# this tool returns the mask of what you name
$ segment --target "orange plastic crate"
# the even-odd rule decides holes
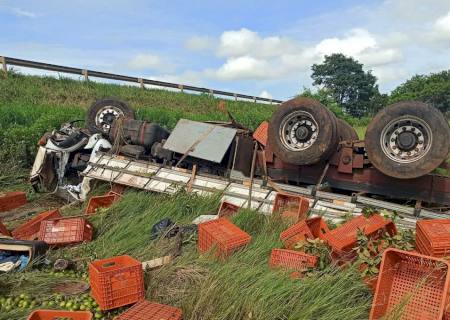
[[[325,233],[329,232],[329,228],[324,219],[320,217],[316,217],[303,221],[297,223],[287,229],[280,234],[280,238],[283,243],[285,248],[293,248],[294,245],[303,240],[307,238],[311,239],[320,238],[322,239]]]
[[[36,310],[29,315],[28,320],[57,320],[61,319],[74,320],[92,320],[93,318],[92,313],[87,311],[78,311],[74,312],[70,311],[50,310]]]
[[[199,224],[198,237],[198,248],[200,252],[206,252],[216,246],[216,255],[223,258],[227,257],[237,250],[247,245],[251,240],[251,236],[236,226],[225,218],[219,218],[219,219]]]
[[[116,320],[182,320],[182,310],[178,308],[170,306],[147,301],[147,299],[136,304],[116,318]]]
[[[218,216],[220,217],[224,217],[229,218],[236,214],[240,208],[239,206],[225,201],[223,201],[220,206],[219,210],[218,211]]]
[[[273,208],[272,213],[278,213],[282,215],[291,219],[294,218],[295,222],[306,219],[309,208],[309,200],[301,196],[295,195],[280,192],[276,194]]]
[[[357,241],[357,233],[360,229],[367,237],[375,237],[381,229],[392,235],[396,234],[397,232],[395,224],[377,214],[375,214],[367,218],[362,215],[356,217],[346,222],[346,223],[339,227],[326,233],[323,237],[335,251],[349,251],[354,247]]]
[[[0,193],[0,212],[8,211],[19,207],[27,203],[26,193],[19,191],[13,191],[15,192]]]
[[[324,239],[323,238],[323,236],[330,231],[328,226],[325,220],[321,217],[315,217],[313,218],[307,219],[306,222],[314,238]]]
[[[40,229],[40,225],[42,221],[55,218],[60,218],[61,216],[58,208],[54,210],[46,211],[41,213],[12,231],[12,235],[15,239],[26,240],[34,240],[38,238]]]
[[[450,264],[444,260],[411,252],[389,248],[383,254],[379,277],[377,284],[370,314],[370,319],[381,319],[397,308],[401,308],[402,311],[399,319],[417,320],[421,320],[425,319],[430,320],[434,319],[438,320],[442,319],[446,303],[450,281],[450,276],[449,272]]]
[[[131,304],[140,301],[144,299],[144,285],[142,263],[129,256],[125,255],[91,262],[89,266],[89,273],[91,289],[91,294],[102,310],[108,310]]]
[[[3,225],[1,218],[0,220],[0,234],[7,236],[11,236],[11,234],[4,224]]]
[[[271,255],[269,264],[273,268],[281,268],[287,270],[300,271],[304,271],[308,268],[312,268],[316,266],[319,257],[316,256],[297,251],[284,249],[273,249]]]
[[[450,219],[435,219],[431,220],[421,220],[417,221],[416,228],[416,245],[419,252],[437,257],[445,257],[450,256]]]
[[[100,196],[91,197],[86,208],[85,213],[86,214],[93,214],[100,208],[107,208],[120,199],[120,194],[110,191],[108,194]]]
[[[257,141],[264,146],[268,145],[267,144],[268,138],[268,130],[269,124],[267,121],[263,121],[254,132],[253,134],[253,138]]]
[[[73,244],[92,240],[93,232],[93,227],[85,218],[64,218],[62,219],[42,221],[40,228],[39,240],[43,241],[51,245],[62,245]]]

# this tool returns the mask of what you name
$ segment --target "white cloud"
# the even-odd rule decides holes
[[[39,15],[33,12],[24,10],[19,8],[15,8],[13,11],[16,16],[30,18],[37,18],[38,16]]]
[[[173,70],[173,66],[159,56],[154,54],[143,53],[136,55],[127,62],[127,66],[131,69],[136,70],[143,70],[147,69],[158,70],[163,70],[168,72]]]
[[[271,94],[265,90],[263,90],[259,95],[259,97],[270,99],[272,99],[273,98]]]
[[[354,57],[362,62],[369,68],[385,65],[401,60],[403,56],[401,51],[395,48],[384,47],[378,41],[376,36],[364,29],[352,29],[342,37],[327,38],[305,47],[298,41],[292,38],[270,37],[261,37],[255,32],[244,28],[239,30],[222,32],[216,52],[221,57],[226,57],[225,62],[216,69],[208,69],[203,72],[205,77],[226,81],[243,79],[250,80],[271,80],[291,77],[309,71],[312,64],[322,61],[325,55],[340,53]]]
[[[207,50],[212,49],[216,46],[216,41],[213,39],[209,37],[199,36],[195,36],[190,38],[185,42],[185,46],[188,50],[195,51],[203,51]]]
[[[272,58],[278,56],[284,52],[289,52],[293,51],[298,47],[298,43],[291,39],[277,36],[261,37],[258,33],[245,28],[223,32],[220,38],[217,53],[220,57],[237,57],[249,55],[258,58]]]
[[[222,80],[249,79],[265,79],[268,77],[268,73],[270,73],[270,65],[267,61],[248,56],[241,56],[243,57],[232,58],[228,59],[221,67],[216,70],[207,70],[205,74],[217,79]]]
[[[315,47],[315,52],[320,55],[329,55],[335,53],[342,53],[346,55],[354,56],[361,53],[366,50],[375,48],[377,43],[374,37],[367,30],[361,29],[353,29],[343,38],[339,38],[335,37],[333,38],[325,39],[318,43]]]
[[[438,37],[446,38],[450,38],[450,10],[447,14],[437,19],[434,25],[434,30],[437,34]]]

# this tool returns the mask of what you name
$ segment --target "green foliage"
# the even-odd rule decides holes
[[[325,241],[318,238],[314,239],[308,239],[308,238],[304,240],[297,243],[294,248],[299,251],[301,251],[311,255],[317,256],[318,258],[317,266],[312,270],[315,272],[318,270],[324,270],[330,266],[331,260],[331,252],[328,246]]]
[[[394,248],[409,251],[414,249],[415,245],[415,234],[413,230],[408,229],[398,231],[394,236],[386,232],[382,232],[376,237],[369,239],[362,231],[358,230],[357,237],[357,246],[353,249],[357,254],[357,259],[356,264],[361,272],[362,277],[368,276],[369,278],[375,276],[379,273],[379,268],[383,253],[388,248]]]
[[[345,113],[341,107],[338,104],[332,97],[330,91],[325,88],[320,88],[314,92],[308,88],[303,88],[303,90],[299,96],[304,97],[308,97],[314,99],[318,101],[322,104],[327,107],[334,113],[336,117],[342,119],[354,127],[366,127],[369,122],[370,122],[371,118],[369,117],[362,117],[358,118],[354,117],[349,114]],[[361,138],[365,137],[363,135]]]
[[[320,87],[325,88],[336,103],[340,107],[349,115],[359,118],[368,114],[369,110],[373,107],[373,103],[374,97],[377,97],[377,105],[379,105],[379,100],[383,100],[379,96],[378,86],[376,83],[377,79],[370,71],[366,72],[363,69],[363,65],[351,57],[347,57],[342,54],[333,54],[329,56],[325,56],[324,62],[320,64],[314,64],[312,67],[312,74],[313,84]]]
[[[440,110],[445,113],[450,111],[450,70],[446,70],[438,73],[432,73],[428,75],[416,75],[402,84],[392,91],[389,101],[392,103],[405,100],[418,100],[430,103]]]

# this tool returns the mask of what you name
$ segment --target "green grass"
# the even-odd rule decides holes
[[[278,234],[287,226],[277,218],[267,217],[248,210],[244,210],[232,221],[252,236],[251,244],[231,257],[226,261],[218,260],[211,255],[200,256],[197,251],[195,239],[186,239],[181,255],[170,264],[154,271],[146,272],[145,278],[147,299],[180,307],[183,311],[185,320],[234,320],[337,319],[366,319],[370,308],[371,296],[356,270],[352,268],[339,269],[332,267],[320,272],[316,272],[301,280],[291,279],[288,273],[268,269],[268,259],[272,248],[281,247]],[[173,250],[175,240],[159,239],[154,241],[150,240],[151,226],[164,217],[169,217],[178,224],[185,225],[198,215],[218,210],[219,196],[204,198],[182,192],[174,196],[164,196],[132,191],[126,194],[121,202],[109,209],[91,218],[96,230],[95,240],[88,244],[53,251],[50,256],[53,259],[59,257],[76,258],[82,269],[86,270],[87,263],[92,260],[122,254],[129,254],[142,261],[148,260],[168,254]],[[19,292],[33,293],[37,287],[41,296],[48,294],[48,288],[51,278],[39,277],[39,282],[35,279],[33,288],[22,286]],[[13,313],[2,313],[1,319],[13,318]],[[14,314],[15,319],[22,319],[22,315]],[[30,272],[29,276],[35,276],[37,272]]]

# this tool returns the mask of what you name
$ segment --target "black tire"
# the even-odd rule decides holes
[[[450,144],[450,128],[442,113],[435,108],[425,103],[416,101],[405,101],[394,104],[383,109],[377,114],[369,124],[365,137],[365,145],[369,159],[376,169],[389,176],[402,179],[412,179],[428,174],[445,161],[449,152]],[[405,141],[400,138],[403,132],[414,138],[405,137]],[[403,130],[409,125],[415,129]],[[409,157],[406,162],[402,157]],[[394,137],[389,139],[383,137]],[[400,152],[399,156],[396,152]]]
[[[359,138],[355,129],[346,122],[344,120],[337,118],[337,129],[339,141],[352,141],[359,140]]]
[[[285,102],[275,111],[270,120],[268,132],[268,142],[274,153],[278,157],[285,163],[300,165],[309,165],[326,160],[336,151],[338,142],[337,139],[337,131],[336,118],[333,113],[317,101],[309,98],[299,97]],[[282,130],[293,121],[288,121],[289,118],[300,113],[304,113],[312,117],[319,129],[311,134],[316,134],[315,138],[308,140],[309,146],[304,149],[298,150],[295,149],[299,142],[295,142],[289,141],[288,132],[292,132],[296,140],[298,137],[296,132],[295,135],[292,127],[286,132]]]
[[[125,103],[115,99],[109,98],[108,98],[95,101],[88,110],[86,118],[86,125],[91,133],[99,133],[108,134],[109,131],[114,120],[123,115],[125,118],[129,118],[133,119],[135,118],[133,109],[132,109]],[[102,115],[103,112],[103,122],[99,119]]]

